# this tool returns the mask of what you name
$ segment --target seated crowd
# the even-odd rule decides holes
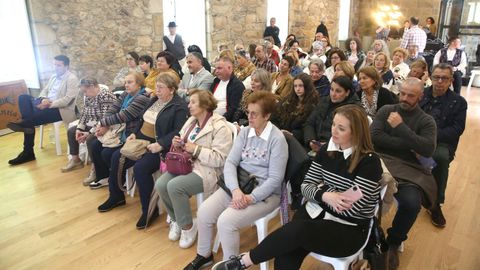
[[[116,96],[94,78],[79,79],[69,71],[69,58],[63,55],[55,56],[55,73],[38,98],[23,94],[19,99],[22,121],[7,124],[12,130],[24,133],[24,148],[18,157],[8,161],[13,166],[36,159],[33,150],[35,126],[60,121],[68,124],[79,118],[78,123],[68,130],[70,161],[60,170],[64,173],[84,167],[79,155],[79,144],[86,143],[92,166],[89,176],[82,183],[94,189],[109,186],[109,196],[98,208],[101,213],[126,204],[124,192],[127,171],[130,167],[140,195],[141,213],[136,228],[145,229],[159,215],[151,195],[156,192],[167,209],[170,225],[168,239],[179,242],[180,249],[192,247],[198,236],[197,255],[184,269],[199,269],[213,263],[212,247],[215,227],[223,250],[223,260],[212,269],[243,269],[275,258],[275,269],[298,269],[307,255],[312,252],[334,257],[345,257],[356,253],[365,243],[379,197],[383,170],[387,169],[398,183],[398,208],[387,236],[390,269],[397,269],[399,264],[399,248],[406,239],[422,206],[428,209],[434,225],[444,227],[446,223],[440,205],[444,203],[449,167],[465,127],[467,103],[459,94],[458,81],[465,69],[465,53],[459,51],[459,38],[451,38],[448,48],[440,51],[430,75],[418,45],[404,42],[390,54],[385,40],[375,40],[370,50],[364,52],[359,38],[348,38],[345,50],[331,46],[327,36],[318,32],[308,54],[301,49],[295,35],[289,35],[284,45],[270,37],[244,51],[244,44],[237,44],[234,51],[223,48],[210,69],[210,65],[197,45],[189,46],[184,67],[168,50],[157,53],[156,58],[131,52],[126,53],[126,64],[112,81],[114,89],[122,93]],[[302,145],[299,155],[308,153],[313,160],[301,184],[292,187],[292,198],[304,198],[305,203],[295,212],[292,220],[269,235],[257,247],[240,255],[239,231],[279,207],[288,160],[291,154],[289,136]],[[191,158],[192,170],[184,174],[171,172],[165,161],[168,151],[187,153]],[[144,153],[136,158],[129,156],[124,146],[135,142],[143,143]],[[253,190],[246,190],[239,179],[245,176],[256,178]],[[196,214],[192,212],[189,199],[194,195],[203,198]],[[352,198],[347,191],[353,187],[361,189],[361,198]],[[418,19],[412,18],[413,27],[403,35],[406,40],[414,30]],[[84,108],[76,116],[76,105]],[[161,171],[161,177],[154,177],[156,171]]]

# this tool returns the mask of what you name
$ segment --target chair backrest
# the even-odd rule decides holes
[[[289,153],[287,166],[285,176],[285,180],[288,181],[298,177],[303,177],[311,162],[311,161],[306,151],[302,145],[298,141],[294,136],[287,133],[284,133],[288,146]]]
[[[237,137],[238,132],[237,128],[233,123],[226,121],[227,126],[231,129],[233,137],[233,143]]]

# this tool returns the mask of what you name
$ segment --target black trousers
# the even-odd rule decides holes
[[[418,214],[420,212],[423,192],[419,187],[412,185],[398,185],[398,192],[394,195],[398,203],[398,208],[392,223],[392,227],[387,230],[388,234],[387,239],[388,244],[392,246],[398,246],[407,239],[407,235],[409,231],[415,222]]]
[[[120,148],[120,147],[111,148],[103,147],[101,142],[95,137],[91,143],[91,148],[89,148],[91,158],[95,168],[96,180],[101,180],[101,179],[109,177],[110,167],[111,163],[111,159],[114,152]]]
[[[29,95],[19,95],[19,109],[21,113],[22,117],[22,121],[25,126],[33,128],[36,126],[54,122],[61,121],[62,119],[60,114],[58,108],[49,108],[41,110],[35,107],[41,103],[41,99],[33,97]],[[24,151],[28,151],[33,152],[35,133],[35,128],[33,134],[24,134]]]
[[[462,72],[460,71],[455,71],[453,74],[453,83],[454,92],[458,94],[460,94],[462,85]]]
[[[269,235],[256,247],[249,252],[253,263],[258,264],[275,258],[274,265],[276,269],[299,269],[305,257],[311,252],[318,253],[332,257],[344,257],[349,256],[357,252],[365,242],[368,234],[369,226],[352,226],[339,223],[329,220],[325,220],[320,217],[312,220],[303,205],[301,209],[296,212],[291,222],[286,224]]]
[[[125,159],[125,163],[121,174],[122,180],[121,182],[124,183],[127,169],[133,166],[133,174],[139,191],[141,204],[143,213],[147,213],[150,200],[154,185],[154,180],[152,174],[158,170],[160,166],[160,153],[152,153],[146,152],[139,160],[135,161],[129,159]],[[109,179],[109,187],[110,197],[117,201],[124,199],[124,193],[118,185],[118,176],[120,153],[120,148],[112,154]]]

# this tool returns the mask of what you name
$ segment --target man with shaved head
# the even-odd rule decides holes
[[[430,162],[436,146],[436,125],[434,119],[423,111],[418,105],[423,96],[423,82],[416,78],[408,78],[401,86],[400,91],[399,104],[383,106],[378,112],[371,126],[372,137],[375,149],[380,155],[389,171],[398,182],[398,192],[394,195],[398,203],[398,208],[391,227],[388,231],[387,241],[389,245],[388,257],[390,270],[397,269],[399,265],[399,259],[398,250],[403,241],[407,240],[407,235],[415,221],[422,205],[429,210],[436,202],[437,188],[431,172]]]

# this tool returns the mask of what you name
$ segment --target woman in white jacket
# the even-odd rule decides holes
[[[197,231],[196,223],[192,216],[189,199],[193,195],[203,193],[207,197],[216,190],[217,177],[223,173],[223,167],[233,142],[233,134],[224,117],[212,112],[217,108],[217,101],[209,91],[195,89],[190,92],[189,110],[191,115],[180,131],[180,136],[174,137],[172,141],[173,147],[180,148],[192,154],[193,160],[193,171],[186,175],[176,175],[166,172],[157,181],[155,187],[166,207],[168,213],[172,220],[170,224],[169,239],[174,242],[180,239],[179,244],[180,248],[188,248],[195,242]]]

